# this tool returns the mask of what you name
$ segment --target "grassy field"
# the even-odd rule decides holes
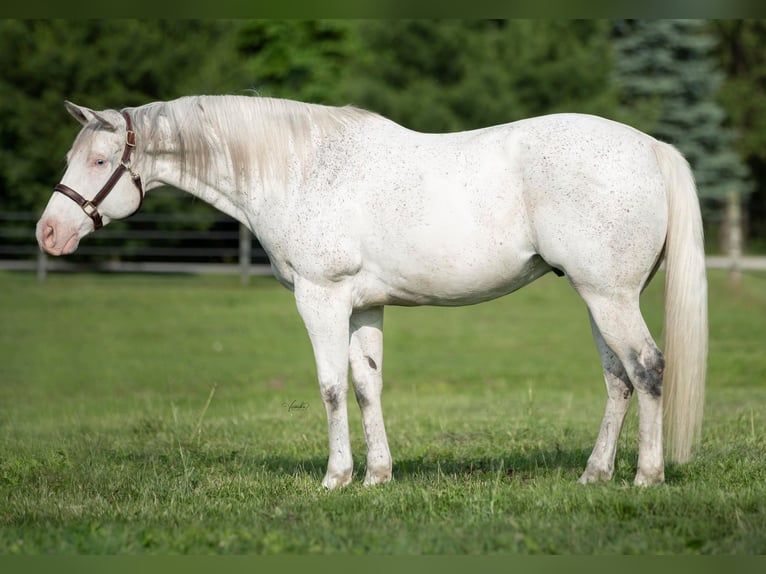
[[[352,486],[328,493],[319,487],[326,460],[326,429],[309,344],[289,293],[266,277],[242,288],[236,278],[54,275],[42,286],[29,274],[0,274],[0,553],[472,553],[766,553],[766,277],[745,276],[739,291],[727,288],[724,274],[711,271],[711,352],[703,445],[691,464],[667,467],[665,486],[643,490],[630,485],[636,468],[637,425],[635,403],[622,436],[615,479],[606,485],[576,485],[596,436],[606,396],[584,306],[563,280],[549,276],[507,298],[467,309],[387,308],[384,407],[394,463],[394,482],[378,488],[363,488],[364,446],[358,410],[352,401],[350,411],[356,472]],[[659,337],[662,313],[661,276],[644,295],[643,306],[651,329]]]

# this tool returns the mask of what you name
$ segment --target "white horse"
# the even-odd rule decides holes
[[[388,482],[393,474],[381,405],[384,305],[469,305],[505,295],[552,271],[564,275],[586,303],[604,372],[608,399],[598,438],[580,481],[585,483],[612,478],[617,442],[634,389],[639,405],[639,443],[636,485],[651,485],[664,481],[663,420],[671,460],[686,462],[701,430],[707,352],[707,291],[700,210],[691,170],[677,150],[625,125],[589,115],[557,114],[461,133],[427,134],[411,131],[376,114],[349,107],[336,108],[276,99],[232,96],[198,96],[117,111],[95,111],[68,103],[65,108],[84,126],[67,156],[69,166],[36,227],[40,247],[54,256],[74,252],[81,238],[112,220],[126,217],[138,208],[145,192],[164,184],[186,190],[246,225],[259,239],[280,282],[292,291],[312,344],[329,428],[329,459],[322,485],[331,489],[349,484],[353,471],[347,415],[348,369],[361,412],[367,448],[366,485]],[[665,257],[666,261],[664,355],[657,348],[639,310],[639,296]]]

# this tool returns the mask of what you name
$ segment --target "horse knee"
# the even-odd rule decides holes
[[[331,384],[321,385],[321,394],[324,404],[329,408],[333,410],[337,409],[342,405],[345,400],[347,392],[347,386],[337,383],[335,384]]]

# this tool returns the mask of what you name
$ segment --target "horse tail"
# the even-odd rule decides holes
[[[707,284],[701,213],[693,175],[685,158],[671,145],[656,141],[655,149],[666,190],[668,209],[668,223],[665,247],[666,274],[665,279],[664,350],[666,360],[663,384],[663,423],[669,459],[680,464],[688,461],[693,447],[700,437],[704,403],[708,345]]]

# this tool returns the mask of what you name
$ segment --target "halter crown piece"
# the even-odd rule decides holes
[[[139,193],[139,201],[138,206],[128,217],[136,213],[141,207],[144,195],[140,175],[131,168],[131,154],[136,145],[136,134],[133,128],[131,119],[127,111],[121,111],[126,123],[126,134],[125,145],[120,163],[104,185],[92,200],[88,200],[71,188],[60,183],[54,187],[54,191],[61,193],[79,205],[85,213],[94,222],[94,230],[97,230],[103,226],[102,218],[97,208],[109,194],[125,172],[129,173]]]

